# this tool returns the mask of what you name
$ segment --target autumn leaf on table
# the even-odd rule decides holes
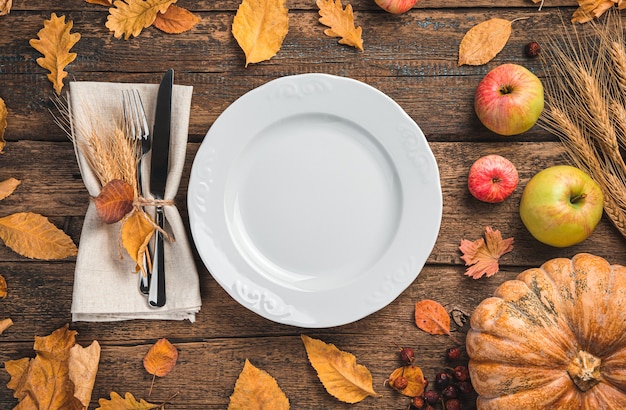
[[[7,329],[11,326],[13,325],[13,321],[9,318],[4,319],[0,320],[0,334],[1,334]]]
[[[228,410],[288,410],[290,407],[289,400],[279,386],[275,379],[267,372],[252,365],[248,359],[246,359],[244,366],[235,384],[234,390],[229,401]]]
[[[200,21],[200,18],[189,11],[185,9],[172,4],[165,13],[158,12],[153,25],[158,29],[169,34],[179,34],[188,31]]]
[[[408,366],[401,367],[394,370],[387,380],[386,383],[399,393],[409,397],[421,396],[424,391],[426,384],[426,380],[421,369],[419,367],[412,365],[406,365]],[[402,377],[406,383],[398,385],[397,380]]]
[[[0,200],[4,199],[12,194],[19,185],[22,182],[14,178],[10,178],[8,179],[0,182]]]
[[[57,17],[56,13],[52,13],[51,20],[44,20],[44,28],[38,32],[38,39],[31,39],[29,44],[44,56],[37,59],[37,63],[43,68],[49,71],[48,78],[52,83],[57,94],[60,95],[63,85],[63,79],[69,74],[63,70],[69,64],[76,58],[76,53],[69,53],[70,49],[80,40],[81,36],[79,33],[70,33],[73,25],[72,21],[65,22],[65,16]]]
[[[133,203],[135,198],[135,194],[133,186],[122,180],[116,179],[111,181],[104,186],[99,194],[95,199],[95,205],[99,218],[104,222],[108,224],[116,223],[124,218],[133,208]]]
[[[579,7],[573,14],[571,21],[574,23],[585,23],[601,16],[608,10],[617,5],[619,10],[626,9],[626,1],[620,0],[577,0]]]
[[[113,0],[84,0],[88,3],[106,6],[110,6],[113,5]]]
[[[115,392],[110,392],[110,400],[106,399],[100,398],[98,402],[99,406],[96,410],[149,410],[158,408],[158,405],[147,402],[144,400],[137,401],[131,393],[127,392],[123,398]]]
[[[485,237],[474,241],[462,239],[459,249],[463,254],[461,258],[465,261],[465,265],[470,267],[466,269],[465,275],[470,276],[475,279],[480,279],[484,274],[488,277],[492,276],[499,271],[499,258],[513,249],[514,238],[503,239],[500,230],[494,230],[490,227],[485,227]]]
[[[8,292],[8,288],[7,283],[5,279],[1,274],[0,277],[0,299],[2,299],[6,297]]]
[[[520,19],[510,21],[498,18],[493,18],[479,23],[468,30],[462,39],[459,48],[459,53],[458,66],[465,65],[481,65],[490,61],[502,50],[509,40],[512,30],[512,23]]]
[[[106,26],[110,31],[114,32],[114,37],[119,39],[124,35],[124,40],[128,40],[131,36],[136,37],[140,34],[143,29],[152,25],[156,18],[158,12],[165,13],[169,6],[177,1],[175,0],[117,0],[113,3],[114,7],[109,9],[109,15],[107,18]]]
[[[9,14],[12,6],[12,0],[0,0],[0,16],[4,15]]]
[[[5,102],[1,97],[0,99],[0,154],[3,153],[4,148],[6,144],[4,137],[5,130],[7,126],[7,119],[8,113]]]
[[[98,342],[94,341],[91,345],[85,348],[78,344],[71,347],[69,351],[69,361],[68,363],[70,380],[74,383],[74,396],[81,401],[85,409],[89,406],[98,368],[101,349]]]
[[[335,345],[326,343],[320,340],[309,337],[305,335],[301,335],[310,363],[316,371],[320,380],[329,394],[346,403],[356,403],[364,399],[369,396],[380,397],[380,395],[373,390],[371,373],[365,366],[357,364],[355,356],[347,352],[339,350]]]
[[[285,5],[285,0],[243,0],[239,6],[232,25],[232,33],[241,48],[244,52],[246,57],[246,67],[251,63],[256,63],[271,59],[280,50],[283,41],[287,34],[289,25],[288,10]]]
[[[418,328],[430,334],[437,335],[451,335],[450,326],[451,323],[449,314],[441,304],[433,300],[425,299],[416,303],[415,308],[415,322]]]
[[[340,0],[317,0],[316,3],[319,9],[320,23],[331,28],[325,30],[324,33],[330,37],[340,37],[339,43],[345,45],[352,46],[363,51],[362,29],[360,26],[355,28],[352,6],[349,3],[344,10]]]
[[[147,251],[147,246],[155,231],[155,225],[148,220],[148,216],[142,211],[135,209],[133,213],[123,222],[121,234],[123,246],[137,265],[137,270],[144,269],[143,260],[144,256]]]
[[[152,390],[152,386],[156,377],[163,377],[170,373],[175,366],[178,358],[178,350],[166,338],[160,339],[152,346],[144,357],[143,361],[144,367],[148,373],[153,375],[152,383],[150,389],[150,394]]]

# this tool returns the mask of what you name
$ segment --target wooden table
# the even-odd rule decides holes
[[[573,0],[548,0],[541,11],[529,0],[423,0],[410,12],[397,16],[382,12],[372,0],[353,0],[356,22],[363,27],[364,52],[336,44],[336,39],[324,36],[314,0],[287,0],[291,27],[280,52],[271,60],[244,68],[244,55],[229,31],[239,0],[178,1],[202,19],[191,32],[170,36],[150,27],[130,41],[116,40],[105,26],[108,9],[78,0],[58,2],[16,0],[10,15],[0,17],[0,94],[8,108],[7,146],[0,158],[0,181],[13,176],[23,182],[15,193],[1,202],[1,216],[28,211],[43,214],[80,244],[80,232],[89,199],[78,170],[71,143],[55,125],[48,111],[52,89],[43,69],[34,62],[39,55],[29,44],[52,12],[68,17],[83,37],[73,49],[79,56],[68,68],[71,78],[82,80],[156,83],[168,67],[176,69],[176,83],[194,86],[186,171],[176,201],[187,223],[186,195],[190,166],[207,130],[227,106],[246,92],[273,79],[290,74],[321,72],[354,78],[378,88],[399,103],[421,127],[438,161],[443,193],[443,220],[437,242],[420,276],[391,305],[355,323],[328,329],[306,329],[273,323],[244,308],[226,294],[196,256],[200,276],[203,305],[196,322],[136,321],[113,323],[70,323],[84,346],[97,339],[103,347],[91,408],[113,391],[160,403],[177,393],[165,408],[186,409],[225,409],[246,358],[275,377],[295,409],[407,409],[409,400],[383,385],[390,372],[399,366],[398,345],[416,348],[417,362],[429,379],[446,366],[444,350],[454,345],[450,337],[429,335],[416,328],[413,319],[414,303],[426,297],[469,313],[502,282],[553,257],[570,257],[579,252],[592,252],[614,263],[626,263],[626,243],[605,216],[589,240],[564,250],[545,246],[533,239],[520,222],[518,207],[523,187],[536,172],[548,166],[568,162],[558,139],[537,126],[518,137],[500,137],[483,128],[473,111],[474,88],[490,69],[504,62],[520,63],[543,77],[541,62],[524,56],[523,45],[544,36],[570,17],[577,3]],[[0,362],[33,356],[33,337],[45,335],[71,321],[70,310],[75,260],[43,261],[25,259],[4,246],[0,247],[0,272],[8,282],[9,296],[0,301],[0,318],[9,317],[16,323],[0,336]],[[375,389],[384,397],[367,399],[355,405],[343,404],[327,394],[309,363],[299,335],[317,337],[355,355],[372,372]],[[468,168],[477,157],[492,153],[510,158],[519,169],[520,185],[511,198],[500,204],[486,204],[473,199],[466,188]],[[512,37],[502,52],[491,62],[479,67],[457,66],[458,45],[467,29],[490,17],[528,19],[514,22]],[[515,237],[515,248],[501,259],[501,273],[477,281],[466,277],[458,249],[461,239],[479,239],[487,225],[501,230],[505,237]],[[167,377],[156,380],[151,397],[147,396],[152,377],[142,367],[142,357],[158,338],[168,338],[179,350],[179,363]],[[17,402],[5,386],[9,378],[5,370],[0,370],[0,409],[12,408]],[[468,327],[454,329],[462,341]]]

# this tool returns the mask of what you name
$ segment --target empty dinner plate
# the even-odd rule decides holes
[[[302,74],[276,79],[245,94],[226,109],[210,128],[194,159],[188,190],[188,206],[192,235],[200,257],[217,282],[239,303],[262,316],[275,322],[310,328],[338,326],[358,320],[386,306],[415,280],[432,250],[438,234],[442,215],[442,197],[437,163],[421,130],[399,105],[377,89],[356,80],[324,74]]]

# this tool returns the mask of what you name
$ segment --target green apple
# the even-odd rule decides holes
[[[539,241],[555,247],[567,247],[578,243],[586,239],[594,230],[601,218],[603,210],[603,195],[600,187],[587,173],[575,167],[566,165],[559,165],[544,169],[531,178],[524,189],[520,205],[520,216],[528,231]]]

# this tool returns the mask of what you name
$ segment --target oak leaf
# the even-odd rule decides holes
[[[13,325],[13,321],[9,318],[5,318],[7,319],[0,320],[0,334],[1,334],[7,329],[11,326]]]
[[[421,369],[419,367],[412,365],[408,365],[394,370],[387,380],[387,382],[393,389],[406,396],[411,397],[421,396],[424,391],[426,384],[426,380]],[[406,378],[407,383],[406,387],[399,389],[394,382],[400,377]]]
[[[74,385],[74,397],[80,400],[85,409],[89,407],[94,384],[98,368],[101,349],[98,342],[94,341],[91,345],[85,348],[78,344],[76,344],[70,348],[68,365],[69,369],[69,377]]]
[[[124,35],[124,40],[128,40],[132,36],[137,37],[143,29],[152,25],[156,18],[158,12],[165,13],[169,6],[178,0],[117,0],[113,3],[114,7],[109,9],[109,15],[107,18],[106,26],[110,31],[114,32],[114,37],[119,39]]]
[[[0,0],[0,16],[4,15],[9,14],[12,6],[12,0]]]
[[[166,376],[175,366],[178,358],[178,350],[167,339],[161,338],[152,346],[144,357],[143,361],[144,367],[147,372],[155,376],[162,377]]]
[[[4,137],[5,130],[7,126],[7,119],[8,113],[5,102],[1,97],[0,99],[0,154],[3,153],[4,148],[6,144]]]
[[[230,397],[228,410],[248,410],[252,409],[265,410],[288,410],[290,407],[288,399],[274,378],[267,372],[252,365],[248,359],[246,359],[244,366],[235,384],[233,393]]]
[[[0,219],[0,238],[4,241],[7,246],[20,255],[30,258],[47,260],[56,259],[60,259],[77,255],[77,248],[69,236],[48,221],[46,217],[35,213],[28,212],[13,214]]]
[[[329,394],[346,403],[356,403],[364,399],[369,396],[379,397],[380,395],[373,390],[371,372],[364,366],[356,363],[356,359],[354,355],[340,350],[333,344],[328,344],[320,340],[309,337],[305,335],[301,335],[310,362],[316,371],[320,380]]]
[[[416,303],[415,308],[415,322],[418,328],[430,334],[437,335],[446,334],[451,336],[450,327],[451,323],[449,315],[443,306],[435,301],[426,299]]]
[[[0,200],[4,199],[12,194],[17,187],[22,182],[14,178],[10,178],[0,182]]]
[[[344,9],[340,0],[317,0],[316,3],[319,9],[319,13],[320,17],[319,22],[324,25],[330,27],[323,32],[330,37],[340,37],[339,43],[345,45],[352,46],[363,51],[362,29],[360,26],[355,28],[353,12],[352,6],[348,3]]]
[[[57,94],[60,95],[63,85],[63,79],[69,74],[63,69],[75,59],[77,54],[69,52],[72,47],[80,40],[81,36],[79,33],[70,33],[73,25],[72,21],[65,22],[65,16],[57,17],[56,13],[52,13],[51,20],[44,20],[44,28],[38,32],[38,39],[31,39],[29,44],[44,56],[36,60],[39,65],[50,72],[47,76],[52,83]]]
[[[147,402],[144,400],[137,401],[131,393],[127,392],[123,398],[115,392],[110,392],[110,400],[106,399],[100,398],[98,402],[99,406],[96,410],[150,410],[159,407],[158,405]]]
[[[465,65],[481,65],[486,63],[493,59],[504,47],[508,41],[512,31],[512,21],[498,18],[493,18],[482,22],[474,26],[468,30],[462,39],[459,48],[459,53],[458,66]]]
[[[155,229],[154,224],[149,221],[145,212],[136,209],[123,223],[121,234],[123,246],[131,257],[137,263],[137,271],[143,268],[143,264],[144,256],[147,251],[147,247],[150,240],[154,233]],[[143,275],[146,273],[142,271]]]
[[[499,258],[513,249],[514,238],[503,239],[500,230],[494,230],[490,227],[485,227],[485,238],[480,238],[474,241],[462,239],[459,249],[463,254],[461,258],[465,261],[465,265],[470,267],[466,269],[465,275],[478,279],[485,275],[488,277],[492,276],[499,271]]]
[[[123,180],[115,179],[103,186],[101,191],[94,201],[98,215],[102,221],[108,224],[115,223],[123,219],[133,208],[133,203],[135,196],[134,187]]]
[[[7,296],[8,288],[7,283],[5,279],[1,274],[0,277],[0,299],[3,298],[5,298]]]
[[[239,6],[232,25],[232,33],[241,48],[244,52],[246,57],[246,67],[251,63],[256,63],[270,59],[280,50],[283,41],[287,34],[289,25],[288,10],[285,5],[285,0],[243,0]]]
[[[200,21],[201,19],[186,9],[177,6],[173,4],[164,13],[158,12],[153,25],[158,29],[169,34],[179,34],[188,31]]]

